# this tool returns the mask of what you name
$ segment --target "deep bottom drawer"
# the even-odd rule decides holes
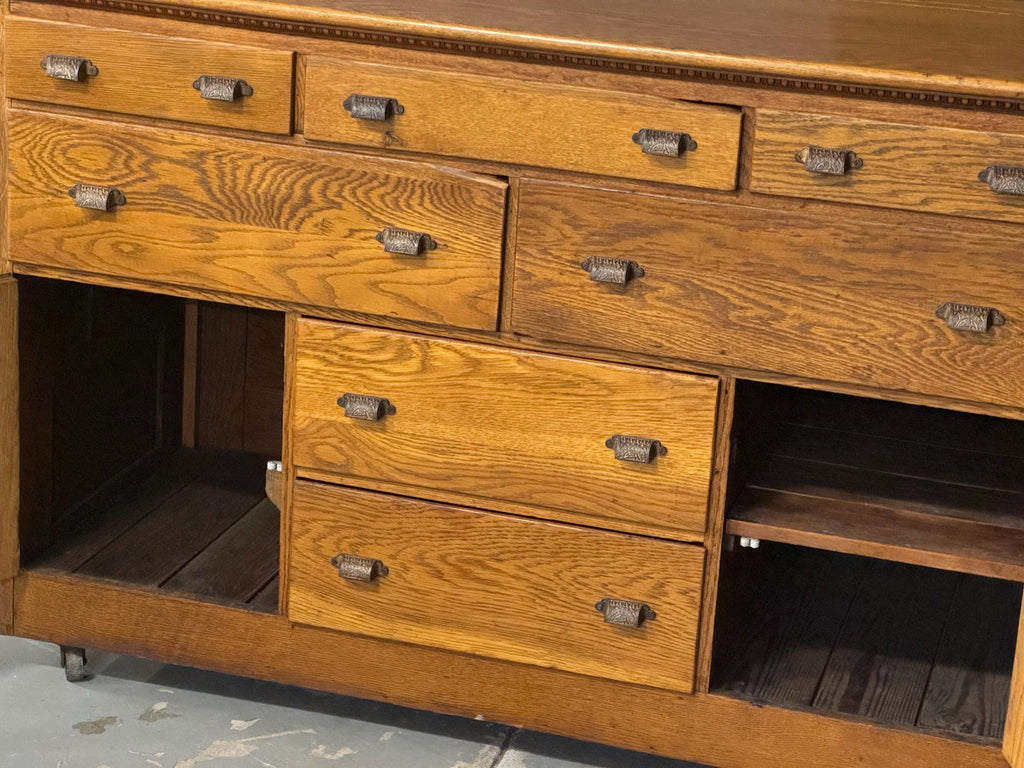
[[[702,547],[538,521],[299,480],[293,501],[288,614],[298,622],[681,691],[692,692],[704,556]],[[630,618],[635,605],[622,606],[612,601],[643,603],[654,613],[638,627],[609,623],[618,607]]]

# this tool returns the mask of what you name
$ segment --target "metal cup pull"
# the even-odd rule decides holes
[[[55,54],[48,54],[40,61],[40,65],[45,71],[47,76],[57,79],[76,82],[81,82],[99,74],[98,69],[90,60],[82,58],[66,56]]]
[[[795,160],[803,165],[805,170],[811,173],[830,175],[844,175],[863,166],[863,160],[852,150],[821,147],[813,145],[808,145],[795,153]]]
[[[392,227],[388,227],[376,234],[377,241],[384,244],[384,252],[418,256],[437,248],[437,243],[428,234]]]
[[[202,75],[192,83],[192,87],[199,92],[203,99],[218,101],[234,102],[244,97],[252,96],[254,92],[253,88],[243,79],[236,79],[218,76]]]
[[[632,141],[640,146],[643,153],[647,154],[670,157],[679,157],[689,151],[697,150],[697,144],[688,133],[675,132],[644,128],[632,135]]]
[[[110,211],[117,206],[124,205],[127,200],[121,191],[114,187],[104,187],[79,183],[68,189],[68,195],[74,199],[74,203],[77,207],[105,211]]]
[[[646,621],[655,619],[657,615],[645,602],[624,600],[612,598],[604,598],[595,604],[595,609],[603,614],[605,623],[626,627],[638,628]]]
[[[1024,195],[1024,167],[996,165],[990,165],[978,174],[979,181],[988,183],[991,191],[999,194]]]
[[[598,257],[589,257],[580,263],[580,267],[588,272],[592,281],[606,283],[611,283],[623,286],[627,285],[632,279],[644,276],[645,271],[637,262],[629,260]]]
[[[635,436],[615,435],[604,442],[606,447],[613,450],[615,458],[622,461],[650,464],[659,456],[667,455],[667,448],[661,444],[658,440]]]
[[[344,408],[346,417],[375,422],[382,420],[385,416],[394,414],[396,410],[388,399],[367,395],[362,395],[347,393],[337,399],[338,405]]]
[[[404,108],[396,99],[387,97],[351,94],[343,102],[342,106],[354,118],[378,121],[386,121],[404,112]]]
[[[388,576],[389,568],[380,559],[365,558],[350,554],[340,553],[331,559],[331,564],[337,568],[339,577],[348,580],[370,583],[382,576]]]
[[[995,308],[948,302],[939,306],[935,312],[936,316],[946,321],[948,327],[953,330],[975,332],[986,332],[989,328],[1003,325],[1006,320],[1005,316]]]

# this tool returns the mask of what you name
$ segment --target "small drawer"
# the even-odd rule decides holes
[[[7,21],[6,77],[8,98],[49,103],[286,135],[291,132],[293,53],[281,51],[36,20],[12,18]]]
[[[880,122],[842,117],[761,110],[757,112],[750,188],[757,192],[1017,222],[1024,222],[1024,136]]]
[[[454,492],[473,506],[492,506],[503,501],[530,507],[516,512],[631,531],[700,540],[705,527],[717,394],[716,379],[579,360],[303,319],[298,324],[294,373],[294,460],[301,474],[312,469],[350,483],[381,481],[404,485],[414,495],[447,500]]]
[[[309,57],[306,70],[304,134],[309,138],[389,149],[447,155],[727,190],[735,189],[741,117],[738,109],[676,101],[668,99],[501,78]]]
[[[16,262],[295,303],[484,330],[496,328],[507,185],[494,179],[415,163],[359,157],[346,154],[16,111],[9,113],[11,250]]]
[[[289,619],[302,623],[685,692],[692,692],[704,553],[701,547],[508,516],[299,480],[292,503],[289,569]]]
[[[1024,267],[1017,238],[968,234],[934,228],[915,229],[848,218],[839,219],[767,209],[607,191],[527,180],[520,187],[512,320],[513,331],[538,338],[782,374],[1024,408]]]

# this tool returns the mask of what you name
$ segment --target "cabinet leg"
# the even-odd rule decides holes
[[[60,645],[61,660],[61,664],[65,671],[66,678],[68,682],[80,682],[86,678],[85,666],[87,661],[85,649],[78,647],[72,647]]]

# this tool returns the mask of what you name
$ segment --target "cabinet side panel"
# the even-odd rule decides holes
[[[1024,768],[1024,612],[1022,612],[1020,625],[1017,637],[1017,643],[1006,723],[1004,730],[1003,753],[1010,766],[1014,768]]]
[[[0,278],[0,582],[13,577],[17,573],[19,562],[18,536],[19,454],[18,404],[19,398],[18,375],[17,322],[17,284],[12,278]],[[0,629],[2,629],[3,611],[0,607]]]

